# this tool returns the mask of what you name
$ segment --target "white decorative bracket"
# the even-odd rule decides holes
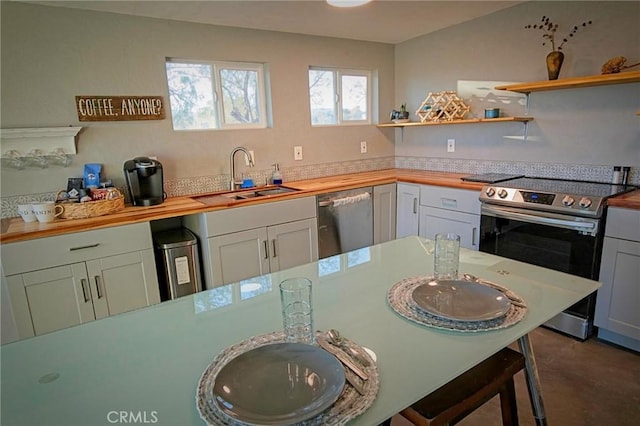
[[[0,129],[0,137],[2,153],[2,164],[22,170],[27,164],[43,168],[51,164],[57,164],[67,167],[71,162],[71,157],[77,153],[75,137],[83,127],[51,127],[49,128],[28,128]]]

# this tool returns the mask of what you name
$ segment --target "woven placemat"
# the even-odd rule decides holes
[[[196,397],[196,404],[201,418],[209,425],[221,426],[220,425],[244,426],[249,424],[229,417],[215,403],[213,395],[213,389],[217,375],[225,365],[238,356],[253,349],[266,345],[285,342],[284,332],[274,332],[253,337],[237,344],[227,348],[217,355],[203,373],[198,383]],[[376,364],[369,354],[359,345],[343,337],[346,343],[370,361],[370,365],[364,368],[369,377],[368,381],[363,381],[364,395],[359,394],[349,383],[345,383],[343,391],[334,404],[318,415],[308,420],[295,424],[301,426],[332,425],[342,425],[366,411],[372,404],[375,399],[379,389],[379,375]],[[327,334],[317,330],[317,334],[325,335]],[[353,379],[360,380],[354,373]],[[351,374],[347,369],[345,374]]]
[[[422,276],[418,276],[404,279],[396,283],[388,292],[388,302],[394,311],[400,315],[410,320],[419,324],[441,329],[463,332],[477,332],[493,330],[505,328],[515,324],[524,318],[527,311],[526,305],[522,306],[523,307],[512,304],[506,314],[500,318],[484,321],[457,321],[444,318],[431,314],[420,308],[415,302],[412,297],[413,291],[419,286],[433,280],[433,277]],[[520,299],[518,295],[506,288],[493,283],[490,283],[506,295]]]

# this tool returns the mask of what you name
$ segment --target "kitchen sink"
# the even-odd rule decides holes
[[[221,195],[226,197],[238,200],[247,199],[258,197],[276,195],[299,191],[296,189],[285,187],[276,187],[274,188],[237,192],[233,192]]]
[[[271,187],[260,190],[261,189],[243,190],[214,195],[210,195],[196,196],[191,198],[203,203],[210,205],[223,204],[230,200],[245,200],[260,197],[264,197],[300,191],[296,189],[287,187]]]
[[[237,200],[241,200],[253,198],[259,196],[256,191],[251,191],[247,192],[234,192],[225,194],[221,194],[223,197]]]
[[[260,196],[263,196],[276,195],[285,193],[296,192],[300,190],[292,188],[286,187],[277,187],[269,189],[261,190],[255,192]]]

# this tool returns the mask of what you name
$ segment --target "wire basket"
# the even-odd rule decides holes
[[[65,219],[81,219],[101,216],[111,214],[123,209],[125,205],[123,194],[116,188],[112,188],[109,192],[107,199],[80,203],[57,203],[65,209],[59,217]]]

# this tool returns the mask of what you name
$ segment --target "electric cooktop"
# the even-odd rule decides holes
[[[485,174],[480,174],[465,176],[460,179],[466,181],[472,182],[491,183],[496,183],[510,180],[524,177],[524,175],[518,174],[494,173],[483,173]]]

